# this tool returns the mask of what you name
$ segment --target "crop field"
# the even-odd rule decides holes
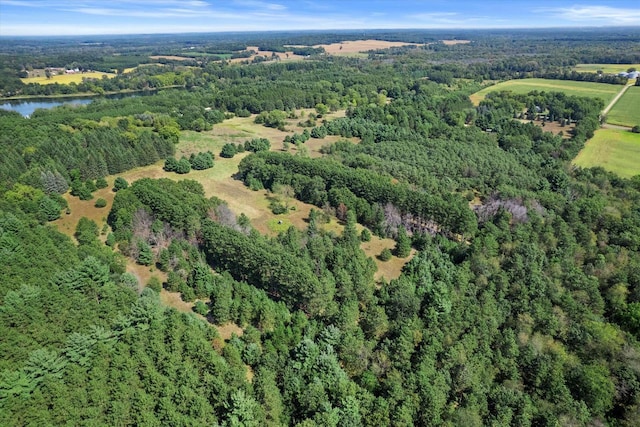
[[[640,64],[577,64],[574,68],[575,71],[582,72],[591,72],[595,73],[599,70],[606,74],[616,74],[620,72],[626,72],[630,68],[635,68],[640,70]]]
[[[374,40],[366,40],[346,41],[339,43],[317,45],[313,47],[323,47],[328,54],[346,56],[357,56],[362,53],[369,51],[369,50],[384,49],[409,45],[423,46],[420,44],[405,42],[394,42],[379,40]]]
[[[575,158],[573,164],[583,167],[591,167],[600,166],[625,178],[629,178],[640,173],[640,134],[635,134],[627,130],[613,129],[598,129],[592,139],[588,140],[585,146]]]
[[[106,76],[109,78],[115,77],[115,74],[99,72],[87,72],[84,73],[52,75],[51,78],[47,78],[44,74],[33,77],[23,78],[22,82],[26,84],[33,83],[44,85],[56,83],[61,84],[82,83],[83,79],[89,78],[94,79],[100,79]]]
[[[616,103],[607,115],[607,122],[611,124],[634,127],[636,125],[640,125],[640,87],[636,86],[628,88],[624,94]]]
[[[517,94],[525,94],[535,90],[539,91],[554,92],[559,92],[571,95],[589,97],[597,97],[603,100],[606,106],[624,86],[590,82],[579,82],[575,81],[532,78],[530,79],[524,79],[510,80],[487,87],[474,94],[470,97],[474,105],[478,105],[485,97],[489,93],[497,91],[510,91]]]

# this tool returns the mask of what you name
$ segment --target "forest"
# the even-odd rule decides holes
[[[0,93],[5,97],[141,91],[146,95],[114,99],[97,97],[88,105],[36,110],[30,117],[0,110],[0,425],[433,426],[640,426],[640,175],[627,179],[601,168],[579,168],[570,163],[602,124],[603,101],[550,91],[491,93],[475,107],[468,97],[494,80],[533,77],[595,79],[572,70],[577,63],[639,63],[640,49],[636,32],[601,29],[590,31],[374,31],[364,37],[432,44],[372,51],[361,57],[340,57],[309,50],[306,60],[236,63],[212,56],[238,53],[253,45],[267,49],[361,39],[362,33],[336,32],[147,36],[138,40],[104,36],[82,45],[70,39],[15,43],[0,38]],[[221,167],[235,157],[240,160],[232,178],[252,191],[283,195],[312,206],[304,225],[272,235],[261,233],[244,213],[231,210],[232,200],[207,192],[198,172]],[[67,85],[24,85],[18,77],[22,69],[80,64],[90,69],[138,68],[112,78]],[[239,145],[229,137],[221,150],[203,150],[181,157],[179,149],[189,134],[207,135],[227,121],[247,118],[256,134]],[[94,200],[98,191],[108,191],[112,198],[95,200],[106,225],[83,216],[68,236],[57,224],[69,214],[69,200]],[[149,55],[174,55],[187,45],[212,55],[185,63],[145,64]],[[406,262],[397,279],[376,278],[377,263],[393,257]],[[394,248],[371,258],[362,247],[372,236],[394,240]],[[126,181],[124,172],[158,164],[157,174]],[[165,300],[176,292],[192,311],[177,310]],[[437,41],[450,38],[473,40],[470,44],[446,45]],[[303,148],[327,140],[316,157]],[[220,330],[230,324],[241,331],[224,337]],[[305,130],[299,134],[287,128],[294,118]],[[284,141],[268,136],[277,130],[288,133]],[[154,274],[145,282],[135,272],[141,269]],[[608,78],[603,84],[625,84],[627,79]],[[544,123],[557,123],[560,131],[550,132]],[[340,222],[338,230],[325,227],[331,219]]]

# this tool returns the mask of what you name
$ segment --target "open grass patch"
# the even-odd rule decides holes
[[[634,86],[628,88],[621,98],[614,105],[607,115],[607,123],[632,127],[636,125],[640,125],[640,86]]]
[[[99,189],[93,193],[93,199],[89,200],[82,200],[67,193],[63,196],[68,203],[69,213],[63,211],[60,218],[52,222],[63,234],[73,237],[78,221],[83,217],[93,220],[98,226],[100,231],[106,223],[106,218],[112,205],[115,194],[111,190],[113,179],[112,179],[108,188]],[[105,206],[101,208],[95,206],[97,199],[105,200]],[[105,241],[107,234],[102,234],[98,237],[101,241]]]
[[[595,132],[594,137],[588,141],[573,162],[573,164],[583,167],[591,167],[600,166],[625,178],[629,178],[640,173],[640,134],[635,134],[629,131],[614,129],[600,129]]]
[[[616,74],[622,72],[626,72],[630,68],[635,68],[640,70],[640,64],[577,64],[574,68],[575,71],[580,72],[590,72],[595,73],[601,71],[605,74]]]
[[[548,79],[532,78],[530,79],[521,79],[505,81],[485,88],[473,94],[470,98],[474,105],[478,105],[486,96],[489,93],[499,91],[510,91],[517,94],[526,94],[532,91],[559,92],[569,95],[579,96],[602,99],[606,105],[611,101],[620,90],[622,90],[623,86],[602,83],[570,81],[566,80],[556,80]]]
[[[99,72],[88,72],[84,73],[66,74],[56,75],[52,75],[50,79],[43,75],[41,76],[30,77],[21,79],[24,84],[35,83],[43,85],[58,83],[59,84],[82,83],[84,79],[102,79],[104,75],[108,78],[116,77],[116,74]]]
[[[293,225],[289,219],[285,218],[272,218],[267,221],[267,225],[269,229],[272,233],[277,234],[284,232]]]

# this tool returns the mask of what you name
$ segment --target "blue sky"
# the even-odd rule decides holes
[[[108,0],[96,1],[74,0],[0,0],[0,36],[17,35],[54,35],[121,34],[273,30],[420,28],[448,29],[471,28],[513,28],[568,27],[640,25],[640,7],[638,1],[598,0],[579,0],[575,2],[560,0],[499,1],[495,0],[314,0]]]

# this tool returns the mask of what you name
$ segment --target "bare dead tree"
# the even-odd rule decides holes
[[[137,238],[146,242],[149,242],[152,234],[151,227],[153,223],[153,219],[152,215],[148,213],[145,209],[140,208],[134,213],[132,221],[133,230],[133,234],[134,238]]]
[[[400,211],[397,207],[390,203],[388,203],[384,206],[383,210],[385,221],[385,234],[394,238],[397,236],[398,228],[402,223],[402,216]]]

